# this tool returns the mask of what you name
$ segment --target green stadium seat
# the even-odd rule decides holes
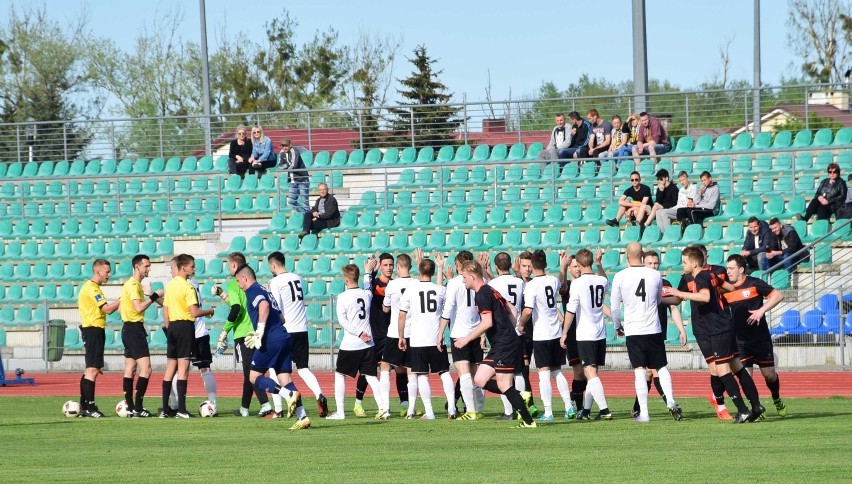
[[[372,148],[366,153],[364,161],[364,166],[371,166],[380,164],[382,161],[382,155],[383,157],[382,151],[378,148]]]
[[[507,145],[503,144],[497,144],[492,148],[491,153],[488,160],[491,161],[502,161],[507,159],[508,155],[508,149]]]
[[[832,139],[833,137],[831,128],[823,128],[816,131],[813,138],[811,145],[815,147],[819,147],[830,146],[832,143]]]
[[[662,236],[657,226],[651,226],[646,228],[642,234],[640,241],[643,245],[656,245],[660,240]]]
[[[529,160],[533,160],[537,159],[540,153],[544,148],[544,144],[540,142],[536,142],[529,145],[525,159]]]
[[[526,148],[523,143],[516,143],[511,146],[507,155],[506,159],[511,161],[524,160],[525,158]]]
[[[454,158],[454,150],[453,146],[446,145],[440,148],[439,152],[438,150],[436,161],[443,163],[451,162]]]
[[[741,154],[736,157],[733,162],[733,167],[735,174],[749,174],[752,169],[752,159],[751,155]]]
[[[462,163],[470,161],[472,156],[472,148],[468,145],[462,145],[457,149],[455,153],[452,161],[458,162]],[[442,158],[439,152],[439,160]]]
[[[662,235],[660,242],[664,245],[675,244],[679,242],[681,238],[681,227],[678,225],[670,225],[665,231]]]
[[[581,241],[581,245],[589,247],[593,247],[597,246],[600,242],[601,234],[600,229],[595,227],[591,227],[585,229],[583,233]]]
[[[677,154],[684,153],[688,153],[693,151],[694,145],[694,139],[690,136],[684,136],[679,138],[672,153]]]
[[[489,146],[485,144],[481,144],[476,146],[472,156],[471,161],[476,162],[485,161],[489,160],[491,150]]]
[[[690,245],[698,242],[702,240],[703,230],[701,224],[693,224],[686,227],[682,234],[680,242],[683,244]]]
[[[416,163],[420,164],[429,163],[434,161],[434,148],[430,147],[424,147],[419,150],[417,158]]]
[[[813,133],[809,130],[799,130],[796,134],[793,140],[792,147],[795,148],[809,147],[813,140]]]
[[[670,248],[664,252],[663,257],[661,264],[660,270],[663,270],[671,268],[677,268],[681,267],[682,263],[682,251],[677,248]]]
[[[769,132],[758,132],[755,137],[752,148],[756,150],[762,150],[770,148],[772,141],[772,134]]]
[[[731,223],[725,228],[724,235],[718,242],[728,244],[737,244],[741,243],[744,239],[744,227],[739,224],[735,224]]]
[[[734,141],[732,149],[736,151],[740,151],[749,150],[752,146],[752,137],[750,133],[746,132],[741,132],[743,133],[738,134]]]
[[[697,153],[701,153],[710,151],[713,147],[713,138],[711,134],[706,134],[699,137],[696,142],[692,152]]]
[[[450,227],[450,213],[448,207],[442,207],[437,209],[436,209],[431,218],[431,225],[438,227]]]
[[[356,149],[351,151],[347,161],[347,165],[352,166],[359,166],[364,164],[365,159],[365,155],[363,149]]]
[[[324,167],[329,166],[330,162],[330,153],[327,151],[321,151],[315,154],[310,163],[306,163],[306,165],[315,168]]]
[[[403,164],[413,164],[417,159],[417,152],[416,148],[412,147],[407,147],[402,150],[403,151],[399,154],[398,163]]]
[[[446,245],[446,233],[442,230],[433,230],[429,235],[428,240],[424,248],[425,250],[432,251],[439,250],[443,250]]]
[[[56,162],[53,168],[52,176],[64,176],[68,174],[70,167],[70,163],[66,160],[61,160]]]
[[[502,247],[503,241],[503,234],[502,230],[498,229],[492,229],[486,234],[485,241],[484,245],[492,249],[494,249]]]
[[[793,137],[791,132],[787,130],[783,130],[776,133],[771,149],[781,149],[788,148],[792,145],[793,141]]]
[[[345,150],[339,150],[334,152],[330,162],[330,166],[342,166],[346,164],[347,159],[347,155]]]
[[[522,247],[531,250],[537,249],[541,247],[542,239],[542,232],[538,229],[530,229],[524,234],[523,238]]]
[[[852,145],[852,128],[849,127],[845,127],[838,130],[835,136],[834,140],[831,145],[836,147],[839,146],[845,146]]]
[[[729,133],[725,133],[719,135],[716,139],[712,151],[717,152],[730,150],[732,147],[732,135]]]

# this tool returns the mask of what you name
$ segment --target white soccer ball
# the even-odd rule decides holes
[[[201,417],[212,417],[216,415],[216,406],[212,401],[206,400],[199,405],[199,413]]]
[[[81,408],[79,402],[70,400],[63,404],[63,415],[68,418],[74,418],[79,416],[81,412]]]
[[[128,417],[132,411],[128,407],[125,400],[120,400],[115,407],[115,411],[118,416],[124,418]]]

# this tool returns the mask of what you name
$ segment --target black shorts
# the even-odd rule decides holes
[[[667,366],[667,359],[664,342],[659,333],[653,334],[626,336],[626,345],[630,362],[633,368],[659,369]]]
[[[707,363],[728,363],[732,359],[738,356],[738,350],[733,330],[710,335],[703,334],[701,335],[696,335],[696,341]]]
[[[522,369],[524,360],[523,349],[521,345],[507,347],[498,345],[492,347],[488,354],[483,360],[481,364],[494,368],[497,373],[505,373],[512,374],[519,373]]]
[[[435,346],[429,346],[427,347],[413,347],[409,348],[409,362],[411,371],[418,374],[433,373],[439,374],[449,371],[449,361],[446,348],[441,351]]]
[[[374,345],[373,347],[374,351],[374,355],[376,363],[383,361],[383,354],[385,347],[387,339],[386,335],[381,337],[374,337]]]
[[[85,364],[86,368],[95,368],[100,369],[104,367],[105,328],[93,327],[81,327],[80,330],[85,349]]]
[[[533,353],[536,367],[540,369],[547,367],[551,369],[558,369],[566,364],[566,350],[561,347],[560,338],[550,340],[533,342]]]
[[[122,327],[121,333],[122,343],[124,347],[124,357],[136,360],[141,358],[150,357],[149,347],[147,338],[148,332],[143,322],[125,322]]]
[[[452,352],[453,362],[467,362],[471,364],[478,364],[482,362],[484,358],[484,352],[481,346],[480,339],[476,338],[463,347],[458,349],[453,343]],[[454,338],[452,342],[456,342]]]
[[[209,334],[198,338],[194,338],[191,359],[192,365],[200,369],[209,368],[212,363],[212,354],[210,344],[210,337]]]
[[[195,338],[195,333],[194,322],[190,321],[171,321],[167,331],[167,359],[189,359],[191,356]]]
[[[519,336],[523,346],[523,357],[526,362],[529,362],[533,356],[534,350],[532,335],[525,332]],[[533,325],[530,324],[525,327],[529,328]]]
[[[602,340],[588,341],[578,341],[577,344],[580,361],[583,367],[590,366],[604,366],[606,357],[606,339],[600,339]]]
[[[308,368],[309,358],[309,340],[307,331],[299,332],[290,333],[291,343],[291,353],[292,363],[295,364],[298,369]]]
[[[387,364],[393,367],[405,367],[409,366],[409,352],[400,350],[398,345],[400,339],[389,337],[385,339],[385,345],[382,356],[382,361]],[[407,348],[410,343],[410,338],[406,338]]]
[[[744,366],[751,366],[756,365],[761,368],[771,367],[775,367],[774,358],[774,349],[771,339],[767,334],[767,338],[748,339],[744,340],[737,338],[737,345],[741,361]]]
[[[568,364],[572,366],[581,363],[576,336],[576,322],[571,325],[567,333],[566,340],[566,348],[565,352]]]
[[[373,347],[356,350],[338,350],[335,372],[354,378],[359,373],[365,376],[377,376],[377,368],[374,354]]]

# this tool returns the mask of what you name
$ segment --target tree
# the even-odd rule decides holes
[[[91,78],[87,74],[83,53],[90,37],[84,15],[63,24],[49,21],[44,9],[28,10],[20,14],[13,7],[9,8],[8,23],[0,28],[0,117],[5,123],[19,123],[31,120],[52,122],[36,124],[37,137],[33,146],[34,160],[76,159],[80,155],[93,137],[89,127],[77,122],[63,123],[57,121],[71,121],[86,117],[97,117],[103,100],[96,97],[85,97],[89,90]],[[24,151],[18,152],[19,142],[25,133],[12,127],[6,127],[0,135],[0,161],[15,161],[28,158]]]
[[[386,104],[388,91],[393,80],[393,67],[396,56],[401,44],[401,39],[391,36],[383,37],[362,31],[359,35],[357,42],[352,49],[350,87],[351,91],[350,98],[351,106],[357,110],[357,118],[364,145],[369,146],[377,144],[384,135],[381,128],[382,114],[379,107]]]
[[[847,0],[789,0],[788,33],[788,39],[795,53],[803,59],[802,70],[812,81],[819,83],[840,83],[844,81],[844,74],[852,62],[852,23],[849,19],[849,13],[852,9],[852,3]]]
[[[409,102],[401,104],[408,107],[390,109],[391,113],[396,116],[393,129],[394,134],[390,139],[391,143],[397,145],[413,138],[415,146],[439,146],[454,142],[452,135],[463,120],[456,117],[459,109],[448,104],[452,98],[452,94],[447,92],[447,88],[438,78],[442,70],[434,71],[432,67],[437,61],[429,56],[425,46],[421,45],[414,49],[414,57],[409,60],[414,67],[414,71],[408,78],[397,80],[404,89],[396,91]]]

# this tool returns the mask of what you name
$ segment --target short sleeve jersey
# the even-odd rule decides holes
[[[359,288],[348,288],[337,298],[337,314],[338,322],[344,330],[344,334],[339,349],[349,351],[361,350],[374,346],[370,323],[370,308],[373,292]],[[364,342],[359,336],[362,332],[371,335],[370,342]]]
[[[256,281],[245,292],[247,299],[247,310],[252,326],[256,330],[260,322],[259,317],[259,310],[261,305],[264,301],[269,305],[267,318],[265,322],[264,338],[280,338],[286,336],[287,333],[281,321],[281,313],[273,297]]]
[[[705,303],[698,303],[696,308],[697,312],[700,316],[700,322],[704,327],[703,333],[708,334],[719,334],[733,329],[733,322],[730,311],[719,290],[719,285],[718,280],[711,272],[708,267],[698,273],[694,278],[694,293],[708,292],[710,296],[709,302]]]
[[[409,288],[418,281],[409,277],[401,277],[390,281],[385,289],[385,295],[382,302],[384,308],[390,308],[390,323],[388,329],[387,337],[396,339],[400,337],[398,328],[400,305],[401,299]],[[406,323],[404,329],[404,337],[409,338],[411,334],[410,322],[410,314],[406,316]]]
[[[661,330],[658,312],[661,297],[662,285],[662,278],[659,271],[642,266],[631,266],[617,273],[613,280],[611,300],[613,316],[616,327],[622,325],[626,336],[658,334]]]
[[[476,291],[475,296],[475,302],[477,310],[480,315],[486,314],[490,314],[492,319],[492,326],[486,331],[486,336],[494,352],[496,348],[511,350],[521,346],[521,341],[509,313],[508,302],[493,288],[486,284]]]
[[[524,308],[532,309],[533,341],[546,341],[559,338],[562,331],[562,326],[559,321],[559,314],[557,304],[557,297],[559,293],[560,283],[556,277],[549,275],[535,276],[524,288]]]
[[[770,336],[765,314],[760,320],[758,324],[749,324],[750,311],[756,310],[762,307],[765,298],[769,297],[776,291],[772,286],[760,279],[751,276],[747,276],[734,286],[736,290],[723,294],[730,307],[735,325],[735,329],[738,337],[747,340]]]
[[[441,316],[445,301],[445,288],[431,282],[417,281],[410,285],[400,299],[399,310],[406,312],[410,325],[410,343],[412,347],[424,347],[435,346],[438,340]]]
[[[87,280],[82,284],[78,297],[78,308],[82,327],[90,327],[105,328],[106,322],[106,316],[101,307],[107,303],[106,299],[100,287],[100,285],[91,280]]]
[[[508,302],[514,306],[519,316],[523,308],[525,282],[519,277],[507,274],[496,277],[487,283],[497,290]]]
[[[649,205],[653,203],[653,199],[651,191],[649,187],[644,184],[640,184],[637,190],[631,186],[626,189],[623,193],[627,200],[631,200],[632,203],[639,204],[642,202],[643,198],[647,197]]]
[[[194,322],[195,318],[189,313],[189,307],[193,305],[198,305],[197,294],[195,290],[189,282],[182,277],[176,275],[167,285],[165,289],[164,305],[168,310],[170,321],[187,321]]]
[[[206,319],[203,317],[199,317],[195,319],[195,338],[200,338],[209,334],[206,324]],[[196,299],[199,303],[198,304],[199,308],[202,308],[202,299],[200,291],[200,287],[198,283],[193,279],[189,279],[188,281],[195,291],[196,295]]]
[[[465,287],[462,276],[459,275],[449,280],[446,287],[446,300],[441,315],[441,317],[450,321],[450,336],[453,338],[460,338],[469,335],[480,322],[479,314],[476,309],[474,302],[474,292]]]
[[[370,309],[370,324],[373,337],[377,339],[382,339],[386,337],[391,319],[389,314],[384,312],[382,307],[387,284],[391,281],[385,282],[376,275],[373,275],[371,284],[372,298]]]
[[[569,300],[566,311],[574,314],[577,336],[577,341],[596,341],[606,338],[602,308],[604,303],[604,299],[608,286],[607,278],[599,275],[587,273],[572,281],[569,294]]]
[[[303,285],[301,277],[295,273],[285,272],[274,277],[269,283],[269,293],[276,302],[284,318],[284,324],[288,333],[307,332],[307,320],[303,289]]]
[[[145,301],[145,297],[141,283],[132,277],[127,280],[123,286],[119,309],[120,315],[123,322],[130,323],[139,323],[144,322],[144,313],[136,311],[133,300]]]

